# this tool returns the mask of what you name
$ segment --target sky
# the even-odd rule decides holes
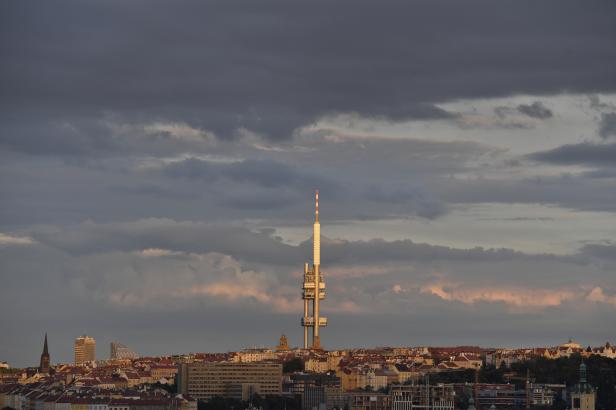
[[[594,347],[616,337],[616,2],[599,1],[338,1],[182,2],[114,1],[0,2],[0,360],[15,366],[37,365],[47,331],[52,362],[71,362],[73,339],[86,332],[97,340],[97,357],[108,358],[110,341],[118,340],[143,355],[235,350],[255,346],[273,346],[284,332],[295,347],[301,344],[301,289],[303,263],[310,261],[314,189],[320,190],[322,268],[329,292],[321,308],[330,321],[320,337],[325,348],[426,345],[547,346],[572,339]]]

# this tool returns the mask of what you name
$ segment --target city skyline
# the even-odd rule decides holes
[[[587,344],[572,337],[567,340],[534,345],[499,345],[483,346],[471,343],[455,345],[421,344],[391,345],[393,344],[373,345],[335,346],[329,348],[322,346],[315,348],[311,346],[304,348],[301,340],[296,344],[291,344],[285,347],[290,351],[301,350],[320,352],[353,350],[358,349],[370,350],[375,349],[418,348],[452,349],[470,347],[486,350],[517,349],[556,349],[560,346],[573,346],[584,350],[590,347],[594,349],[615,345],[609,341],[597,345]],[[110,341],[111,349],[110,357],[104,356],[91,361],[104,362],[118,360],[132,360],[142,358],[160,358],[193,354],[224,354],[236,352],[248,352],[254,349],[274,352],[279,351],[281,338],[277,338],[278,345],[273,340],[270,344],[241,346],[237,348],[231,348],[224,350],[202,350],[186,351],[170,350],[162,352],[152,352],[140,355],[132,351],[126,346],[116,340]],[[73,339],[73,344],[67,349],[60,344],[61,359],[57,360],[55,355],[50,354],[47,341],[47,333],[45,333],[43,352],[39,366],[28,362],[15,364],[5,361],[8,365],[16,368],[37,367],[41,369],[43,362],[42,356],[47,358],[46,366],[69,365],[81,366],[90,361],[85,361],[79,365],[75,364],[75,358],[76,340],[86,337],[86,334]],[[72,358],[68,360],[62,359],[65,355],[64,350],[70,350]],[[123,351],[114,357],[114,349]],[[287,340],[287,335],[280,336]],[[87,336],[94,340],[92,336]]]
[[[115,340],[144,355],[237,350],[254,345],[274,345],[282,333],[293,347],[304,345],[299,319],[306,306],[301,291],[305,273],[302,264],[314,255],[313,192],[320,189],[320,257],[324,266],[327,296],[319,311],[329,322],[321,340],[325,348],[372,346],[533,346],[556,345],[571,338],[595,347],[616,339],[616,4],[612,2],[524,1],[413,2],[318,1],[299,5],[269,1],[249,6],[236,2],[109,1],[101,2],[3,2],[0,9],[0,183],[0,360],[16,366],[38,365],[45,331],[52,363],[73,361],[73,339],[87,330],[105,350]]]

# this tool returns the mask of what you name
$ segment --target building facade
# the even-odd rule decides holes
[[[253,394],[266,395],[279,395],[282,391],[282,364],[262,362],[258,363],[212,362],[197,362],[180,364],[178,372],[178,387],[180,393],[197,399],[208,400],[215,396],[248,400]]]
[[[587,372],[586,365],[582,363],[579,370],[580,374],[580,380],[571,393],[571,410],[595,410],[596,394],[595,390],[587,381]]]
[[[349,406],[347,407],[351,410],[391,410],[391,397],[389,394],[373,392],[352,392],[347,394]]]
[[[95,339],[84,334],[84,335],[79,337],[75,339],[74,346],[74,362],[76,366],[81,366],[88,362],[96,361],[96,343]]]
[[[110,359],[115,360],[134,359],[138,358],[138,354],[133,351],[126,346],[118,342],[110,342]]]
[[[420,409],[441,410],[454,410],[455,400],[455,393],[453,385],[447,385],[441,384],[437,385],[421,384],[413,385],[395,385],[391,387],[391,410],[416,410]]]

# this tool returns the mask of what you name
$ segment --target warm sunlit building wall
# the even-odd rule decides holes
[[[96,343],[95,339],[84,334],[84,335],[79,337],[75,339],[74,346],[74,361],[76,366],[81,366],[88,362],[96,361]]]
[[[276,395],[282,393],[282,365],[278,363],[268,363],[264,362],[250,363],[219,362],[215,363],[208,362],[181,364],[178,372],[179,378],[178,388],[180,393],[198,399],[208,400],[213,397],[218,396],[248,400],[252,394],[257,393],[263,396],[268,395]]]

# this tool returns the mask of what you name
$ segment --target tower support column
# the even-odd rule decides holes
[[[319,265],[314,265],[313,268],[314,274],[315,292],[315,296],[313,302],[313,313],[314,321],[313,334],[313,338],[312,349],[320,349],[319,326],[319,319],[320,317],[319,312],[320,278],[320,274]]]

